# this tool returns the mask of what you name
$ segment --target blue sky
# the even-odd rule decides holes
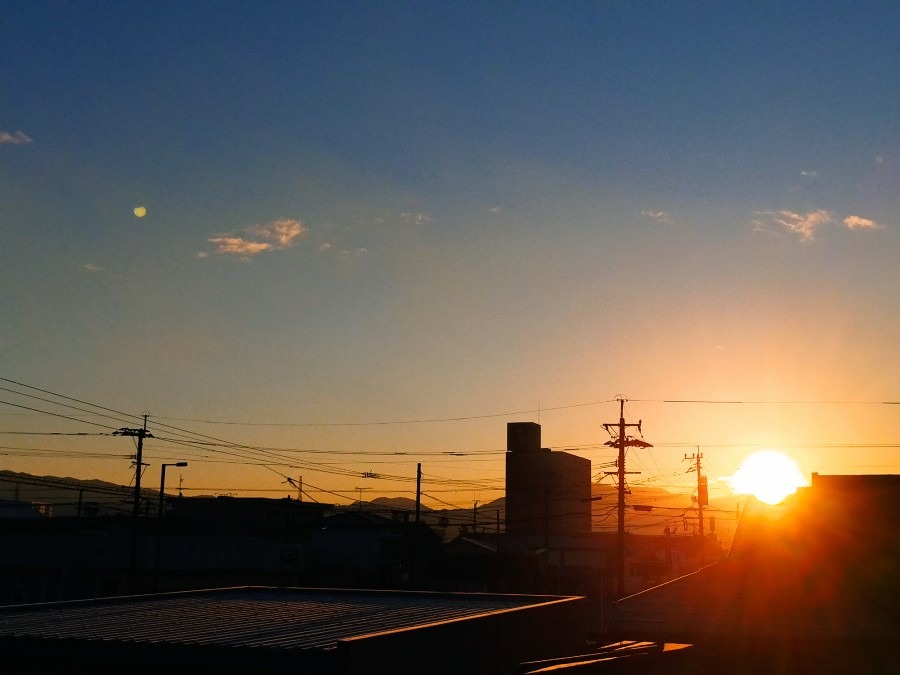
[[[891,445],[897,442],[897,390],[900,115],[900,8],[894,3],[504,2],[89,2],[0,3],[0,228],[0,375],[11,381],[166,424],[254,448],[277,448],[280,460],[243,450],[227,455],[163,441],[149,447],[149,477],[163,460],[192,459],[184,478],[214,491],[283,489],[286,474],[323,489],[318,499],[354,498],[362,470],[409,477],[420,460],[452,502],[501,496],[506,421],[540,420],[546,444],[609,462],[602,423],[617,420],[620,395],[657,448],[644,456],[646,484],[690,486],[681,447],[702,446],[713,478],[733,472],[743,454],[768,446],[790,451],[809,472],[898,472]],[[78,456],[78,452],[123,453],[123,438],[8,436],[4,469],[129,481],[128,459]],[[76,422],[6,405],[0,431],[102,431]],[[37,392],[6,382],[5,402],[59,413],[65,409],[26,396]],[[409,483],[365,480],[374,491],[410,490]],[[736,400],[745,404],[671,404],[675,399]]]

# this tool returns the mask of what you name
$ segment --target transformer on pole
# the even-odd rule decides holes
[[[641,421],[635,424],[626,423],[624,417],[624,404],[627,400],[619,397],[620,409],[620,418],[618,423],[603,424],[604,428],[614,437],[604,444],[618,449],[617,468],[615,474],[618,478],[618,521],[616,555],[616,594],[619,599],[625,595],[625,516],[626,474],[635,472],[627,472],[625,466],[626,447],[653,447],[650,443],[626,435],[626,430],[632,426],[641,432]]]

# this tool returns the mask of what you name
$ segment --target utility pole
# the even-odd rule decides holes
[[[697,453],[690,456],[684,454],[684,459],[694,461],[696,465],[691,469],[697,471],[697,499],[699,522],[699,533],[700,537],[704,536],[703,506],[708,505],[708,489],[707,478],[701,475],[701,460],[703,456],[698,447]]]
[[[153,438],[152,434],[147,431],[147,420],[149,415],[145,413],[143,417],[143,428],[124,428],[114,431],[112,435],[128,436],[137,438],[137,447],[135,459],[135,481],[132,516],[131,548],[129,572],[129,581],[131,593],[136,590],[137,549],[138,531],[138,522],[140,506],[141,477],[143,466],[142,458],[143,438]]]
[[[636,424],[626,424],[624,417],[624,404],[627,400],[619,397],[620,407],[620,418],[618,423],[603,423],[604,428],[615,437],[604,444],[618,449],[617,468],[616,474],[618,479],[618,521],[616,557],[617,598],[625,596],[625,516],[626,474],[639,472],[627,472],[625,466],[626,447],[652,447],[652,445],[642,440],[627,436],[626,430],[632,427],[637,428],[639,433],[641,432],[641,420]]]
[[[371,488],[357,486],[356,489],[357,490],[359,494],[358,503],[358,510],[362,511],[362,493],[364,490],[368,490]]]
[[[296,487],[298,492],[298,502],[302,502],[303,489],[302,474],[297,481],[291,478],[286,476],[286,480],[282,481],[288,484],[292,487]],[[288,495],[287,499],[290,500],[290,495]]]
[[[412,531],[412,550],[410,570],[410,584],[412,588],[416,588],[418,583],[419,573],[419,561],[420,553],[419,549],[421,501],[421,482],[422,476],[421,463],[417,463],[416,484],[415,515],[415,522]]]
[[[417,526],[420,521],[421,492],[421,480],[422,478],[421,463],[417,463],[416,493],[415,514],[415,522]]]

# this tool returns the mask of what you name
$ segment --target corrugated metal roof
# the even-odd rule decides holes
[[[122,598],[0,607],[0,638],[157,645],[250,647],[274,650],[322,650],[336,646],[339,641],[390,631],[405,630],[443,622],[457,621],[495,613],[513,611],[568,599],[557,596],[534,596],[420,593],[242,587]]]

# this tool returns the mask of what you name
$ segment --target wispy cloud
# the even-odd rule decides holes
[[[502,206],[498,205],[488,208],[489,212],[494,214],[498,214],[502,212]]]
[[[405,212],[400,214],[400,220],[405,223],[419,225],[425,224],[431,222],[432,220],[431,216],[421,212]]]
[[[22,131],[17,131],[13,133],[2,131],[4,132],[0,132],[0,144],[15,145],[21,145],[31,143],[32,139]]]
[[[801,213],[784,210],[775,212],[771,211],[756,212],[755,214],[764,218],[792,233],[796,234],[804,241],[813,241],[818,228],[833,221],[833,216],[829,211],[822,209]],[[755,229],[764,229],[762,220],[754,220]]]
[[[642,210],[641,215],[652,219],[660,223],[669,224],[675,224],[671,214],[664,211]]]
[[[802,241],[813,241],[819,229],[823,226],[835,222],[835,215],[830,211],[822,209],[800,213],[787,210],[777,211],[763,211],[755,212],[754,215],[759,217],[752,221],[755,231],[768,231],[772,225],[777,226],[799,236]],[[884,227],[876,221],[857,215],[847,215],[842,221],[843,225],[850,230],[862,230],[879,229]]]
[[[332,244],[328,242],[324,242],[319,245],[318,250],[321,252],[325,252],[331,249],[332,248]]]
[[[846,227],[851,230],[858,229],[878,229],[882,227],[880,224],[870,219],[868,219],[855,215],[850,215],[844,218],[843,222]]]
[[[818,175],[818,171],[810,170],[802,170],[801,172],[800,170],[800,175],[804,177],[817,177]]]
[[[280,248],[289,247],[293,245],[293,240],[307,232],[307,228],[299,221],[290,219],[282,219],[266,225],[258,225],[248,228],[248,232],[264,239],[271,240],[277,243]]]
[[[97,273],[103,271],[103,268],[93,263],[87,263],[81,267],[86,271],[92,273]]]
[[[369,251],[365,248],[357,248],[355,249],[348,249],[342,250],[340,254],[341,258],[346,259],[354,259],[359,258],[365,256]]]
[[[264,252],[279,250],[292,247],[296,239],[307,233],[307,228],[299,221],[291,219],[281,219],[270,223],[251,226],[244,230],[251,237],[237,236],[228,234],[209,238],[209,242],[215,245],[216,253],[226,255],[236,255],[246,257],[254,256]]]
[[[253,241],[239,237],[222,236],[210,238],[209,242],[215,244],[217,253],[224,254],[252,256],[263,252],[273,250],[273,243]]]

